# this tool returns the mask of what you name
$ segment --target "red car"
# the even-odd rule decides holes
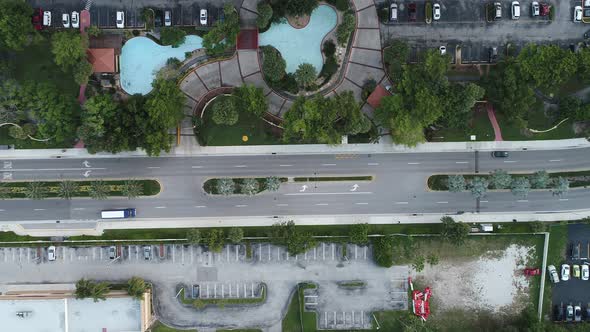
[[[533,276],[540,275],[540,269],[536,268],[525,268],[524,271],[525,276]]]
[[[550,12],[550,6],[546,3],[541,3],[540,6],[540,16],[548,16]]]
[[[35,8],[32,17],[32,23],[33,25],[35,30],[42,30],[43,28],[43,12],[41,8]]]
[[[408,5],[408,9],[409,21],[414,22],[416,21],[416,5],[415,3],[411,3]]]

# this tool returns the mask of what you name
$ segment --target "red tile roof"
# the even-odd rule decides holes
[[[367,103],[375,109],[380,105],[380,102],[383,97],[388,96],[391,94],[381,85],[377,85],[376,89],[370,94],[367,100]]]
[[[93,65],[94,73],[98,72],[101,73],[105,72],[110,73],[116,72],[115,59],[115,50],[112,48],[94,48],[92,49],[88,49],[88,61]]]

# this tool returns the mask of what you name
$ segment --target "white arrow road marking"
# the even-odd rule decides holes
[[[87,178],[87,176],[88,178],[91,172],[91,170],[88,170],[84,172],[83,176]]]
[[[305,192],[307,188],[307,185],[302,185],[301,190],[298,191],[300,192]]]
[[[86,168],[90,168],[91,167],[88,161],[86,159],[83,163],[83,164]]]
[[[350,190],[351,191],[355,191],[359,188],[358,184],[354,184]]]

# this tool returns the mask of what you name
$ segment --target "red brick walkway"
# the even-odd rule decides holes
[[[501,130],[496,118],[495,113],[495,112],[492,105],[488,101],[487,106],[487,111],[488,117],[493,127],[495,135],[495,141],[503,141]]]

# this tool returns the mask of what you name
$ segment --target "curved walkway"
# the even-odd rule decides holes
[[[291,107],[293,100],[280,95],[269,87],[264,80],[258,55],[258,50],[238,50],[234,56],[228,59],[203,64],[192,69],[180,82],[180,87],[187,97],[186,106],[187,115],[193,113],[201,99],[217,88],[224,87],[239,86],[245,83],[252,84],[262,89],[269,102],[269,113],[280,118]],[[377,13],[373,0],[352,0],[355,9],[357,23],[352,42],[352,47],[349,58],[344,60],[343,64],[345,73],[344,78],[331,90],[323,94],[328,97],[347,91],[352,91],[356,99],[361,102],[362,86],[366,80],[372,79],[380,83],[385,79],[381,51],[381,43]],[[257,0],[245,0],[242,5],[242,9],[252,12],[256,7]],[[363,106],[363,111],[370,116],[373,110],[366,102]]]

